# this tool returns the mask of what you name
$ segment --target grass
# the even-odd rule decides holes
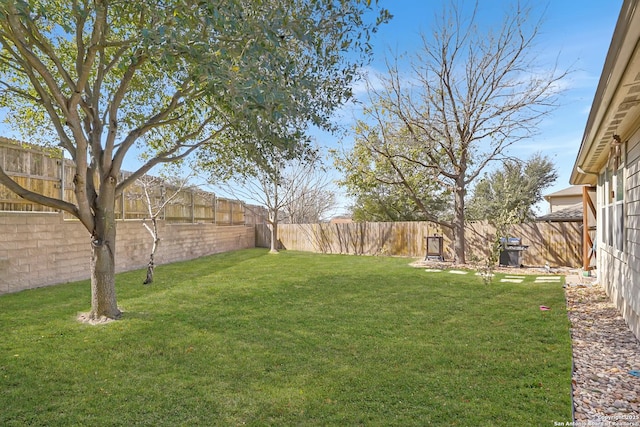
[[[118,297],[124,319],[106,325],[90,326],[76,322],[77,312],[88,308],[89,283],[80,282],[0,296],[0,426],[40,425],[186,425],[378,425],[383,426],[438,425],[480,426],[521,425],[553,425],[553,421],[571,421],[571,351],[563,289],[560,284],[494,283],[485,286],[475,275],[434,274],[408,267],[407,259],[320,255],[292,252],[271,255],[258,248],[157,267],[154,285],[142,286],[143,270],[117,275]],[[551,306],[551,311],[539,311],[539,305]]]

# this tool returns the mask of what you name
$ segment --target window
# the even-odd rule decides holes
[[[614,247],[621,251],[624,251],[625,231],[624,223],[625,219],[624,209],[625,210],[624,198],[625,176],[624,157],[622,157],[619,167],[615,175],[615,194],[614,209],[615,213],[614,224],[614,234],[615,238]]]
[[[609,167],[599,176],[599,184],[602,189],[601,201],[602,233],[602,242],[620,251],[624,251],[625,231],[624,223],[625,219],[624,211],[625,207],[624,201],[625,195],[625,145],[623,144],[621,151],[621,156],[616,169]]]

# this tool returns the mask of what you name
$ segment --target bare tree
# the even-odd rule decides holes
[[[288,199],[283,207],[284,217],[284,221],[291,224],[316,223],[320,222],[326,218],[327,214],[336,208],[336,197],[335,193],[332,189],[332,182],[329,176],[323,168],[319,168],[313,163],[296,162],[294,165],[290,165],[290,169],[285,172],[285,182],[291,187]]]
[[[158,226],[158,219],[162,214],[167,206],[177,197],[189,181],[190,176],[177,178],[168,183],[166,179],[146,174],[136,180],[135,184],[139,185],[143,191],[142,194],[136,195],[144,200],[147,210],[148,218],[152,225],[150,225],[144,220],[142,224],[149,233],[153,242],[148,262],[146,277],[143,285],[151,284],[153,280],[155,265],[155,253],[160,242],[160,238]]]
[[[560,80],[566,76],[567,71],[559,71],[555,65],[546,70],[540,68],[533,50],[541,25],[541,20],[531,21],[531,9],[515,5],[497,29],[483,32],[477,20],[478,3],[468,18],[454,1],[449,7],[438,19],[431,37],[423,36],[422,50],[411,58],[411,72],[405,76],[400,68],[398,56],[387,62],[387,75],[379,77],[383,88],[375,89],[369,84],[370,107],[366,111],[366,118],[357,125],[356,149],[365,149],[376,162],[383,158],[386,163],[385,183],[402,187],[418,208],[423,209],[426,217],[452,229],[454,238],[454,257],[457,262],[465,263],[465,198],[468,187],[491,162],[504,160],[510,147],[536,134],[539,123],[556,106]],[[414,185],[423,181],[426,176],[452,197],[452,209],[448,215],[434,216],[422,198],[422,190]],[[358,170],[348,170],[353,174],[362,173]]]
[[[236,198],[246,200],[252,200],[266,207],[268,212],[267,222],[270,227],[271,238],[270,253],[278,253],[278,225],[282,220],[293,223],[308,222],[316,222],[328,212],[335,207],[335,196],[329,187],[330,182],[320,167],[320,158],[315,154],[302,158],[287,159],[284,153],[273,152],[269,161],[257,163],[251,173],[230,175],[222,184],[215,183]],[[213,177],[209,182],[214,183]]]

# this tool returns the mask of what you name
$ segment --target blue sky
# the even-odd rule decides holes
[[[535,51],[542,67],[550,67],[557,61],[560,69],[572,69],[571,74],[562,82],[565,89],[559,99],[560,107],[555,110],[540,124],[539,135],[512,148],[509,154],[525,159],[538,151],[550,157],[558,167],[559,179],[544,194],[552,193],[569,186],[569,178],[580,144],[590,108],[621,6],[622,0],[554,0],[547,3],[532,1],[534,17],[543,15],[542,31],[537,40]],[[379,3],[388,9],[395,18],[381,28],[373,38],[374,56],[370,66],[373,71],[385,72],[385,55],[416,52],[421,46],[421,32],[429,37],[434,16],[441,13],[444,4],[449,4],[449,0],[404,0],[383,1]],[[498,25],[504,13],[516,0],[479,0],[479,25],[486,26]],[[340,120],[347,127],[358,113],[358,108],[351,107],[342,110]],[[332,146],[336,144],[335,137],[319,133],[316,137],[322,145]],[[352,137],[348,134],[342,140],[343,146],[348,147],[352,144]],[[546,213],[547,207],[546,203],[539,205],[539,213]],[[466,0],[464,7],[468,9],[473,6],[473,1]],[[349,204],[347,200],[341,199],[343,205]]]

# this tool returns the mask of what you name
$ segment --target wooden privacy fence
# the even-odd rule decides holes
[[[75,165],[71,160],[63,158],[60,150],[37,147],[0,137],[0,165],[7,174],[19,184],[26,188],[49,197],[60,198],[71,202],[75,201],[73,178],[75,174]],[[212,193],[190,188],[180,190],[178,195],[167,204],[159,217],[169,222],[192,223],[211,223],[222,225],[258,224],[263,222],[266,214],[264,207],[248,205],[240,201],[221,198]],[[147,203],[141,185],[133,184],[126,189],[116,201],[116,219],[141,219],[149,217]],[[53,212],[55,209],[24,200],[0,184],[0,211],[28,211]],[[177,187],[166,183],[150,188],[151,197],[153,201],[157,202],[174,193]],[[127,173],[123,172],[121,180]]]
[[[0,137],[0,167],[21,186],[49,197],[59,198],[63,196],[65,200],[71,200],[72,193],[65,193],[61,185],[65,173],[70,173],[63,162],[62,155],[59,150],[39,148],[24,145],[17,142]],[[29,202],[19,197],[4,186],[0,184],[0,211],[34,211],[51,212],[56,210],[45,206]]]
[[[424,257],[426,252],[425,237],[436,235],[443,236],[445,260],[451,260],[453,256],[452,236],[449,230],[428,222],[385,222],[381,223],[314,224],[280,224],[278,228],[279,243],[282,248],[286,249],[325,253],[333,253],[367,255],[383,255],[417,257]],[[530,266],[541,266],[548,262],[552,266],[580,267],[582,263],[581,252],[582,246],[581,223],[542,223],[537,222],[512,226],[509,236],[522,238],[522,244],[530,246],[523,253],[523,264]],[[466,250],[467,262],[476,262],[481,263],[489,257],[491,245],[495,240],[495,228],[485,222],[477,222],[467,224],[466,234],[467,244]],[[268,227],[264,225],[257,227],[256,246],[268,247],[270,242]]]

